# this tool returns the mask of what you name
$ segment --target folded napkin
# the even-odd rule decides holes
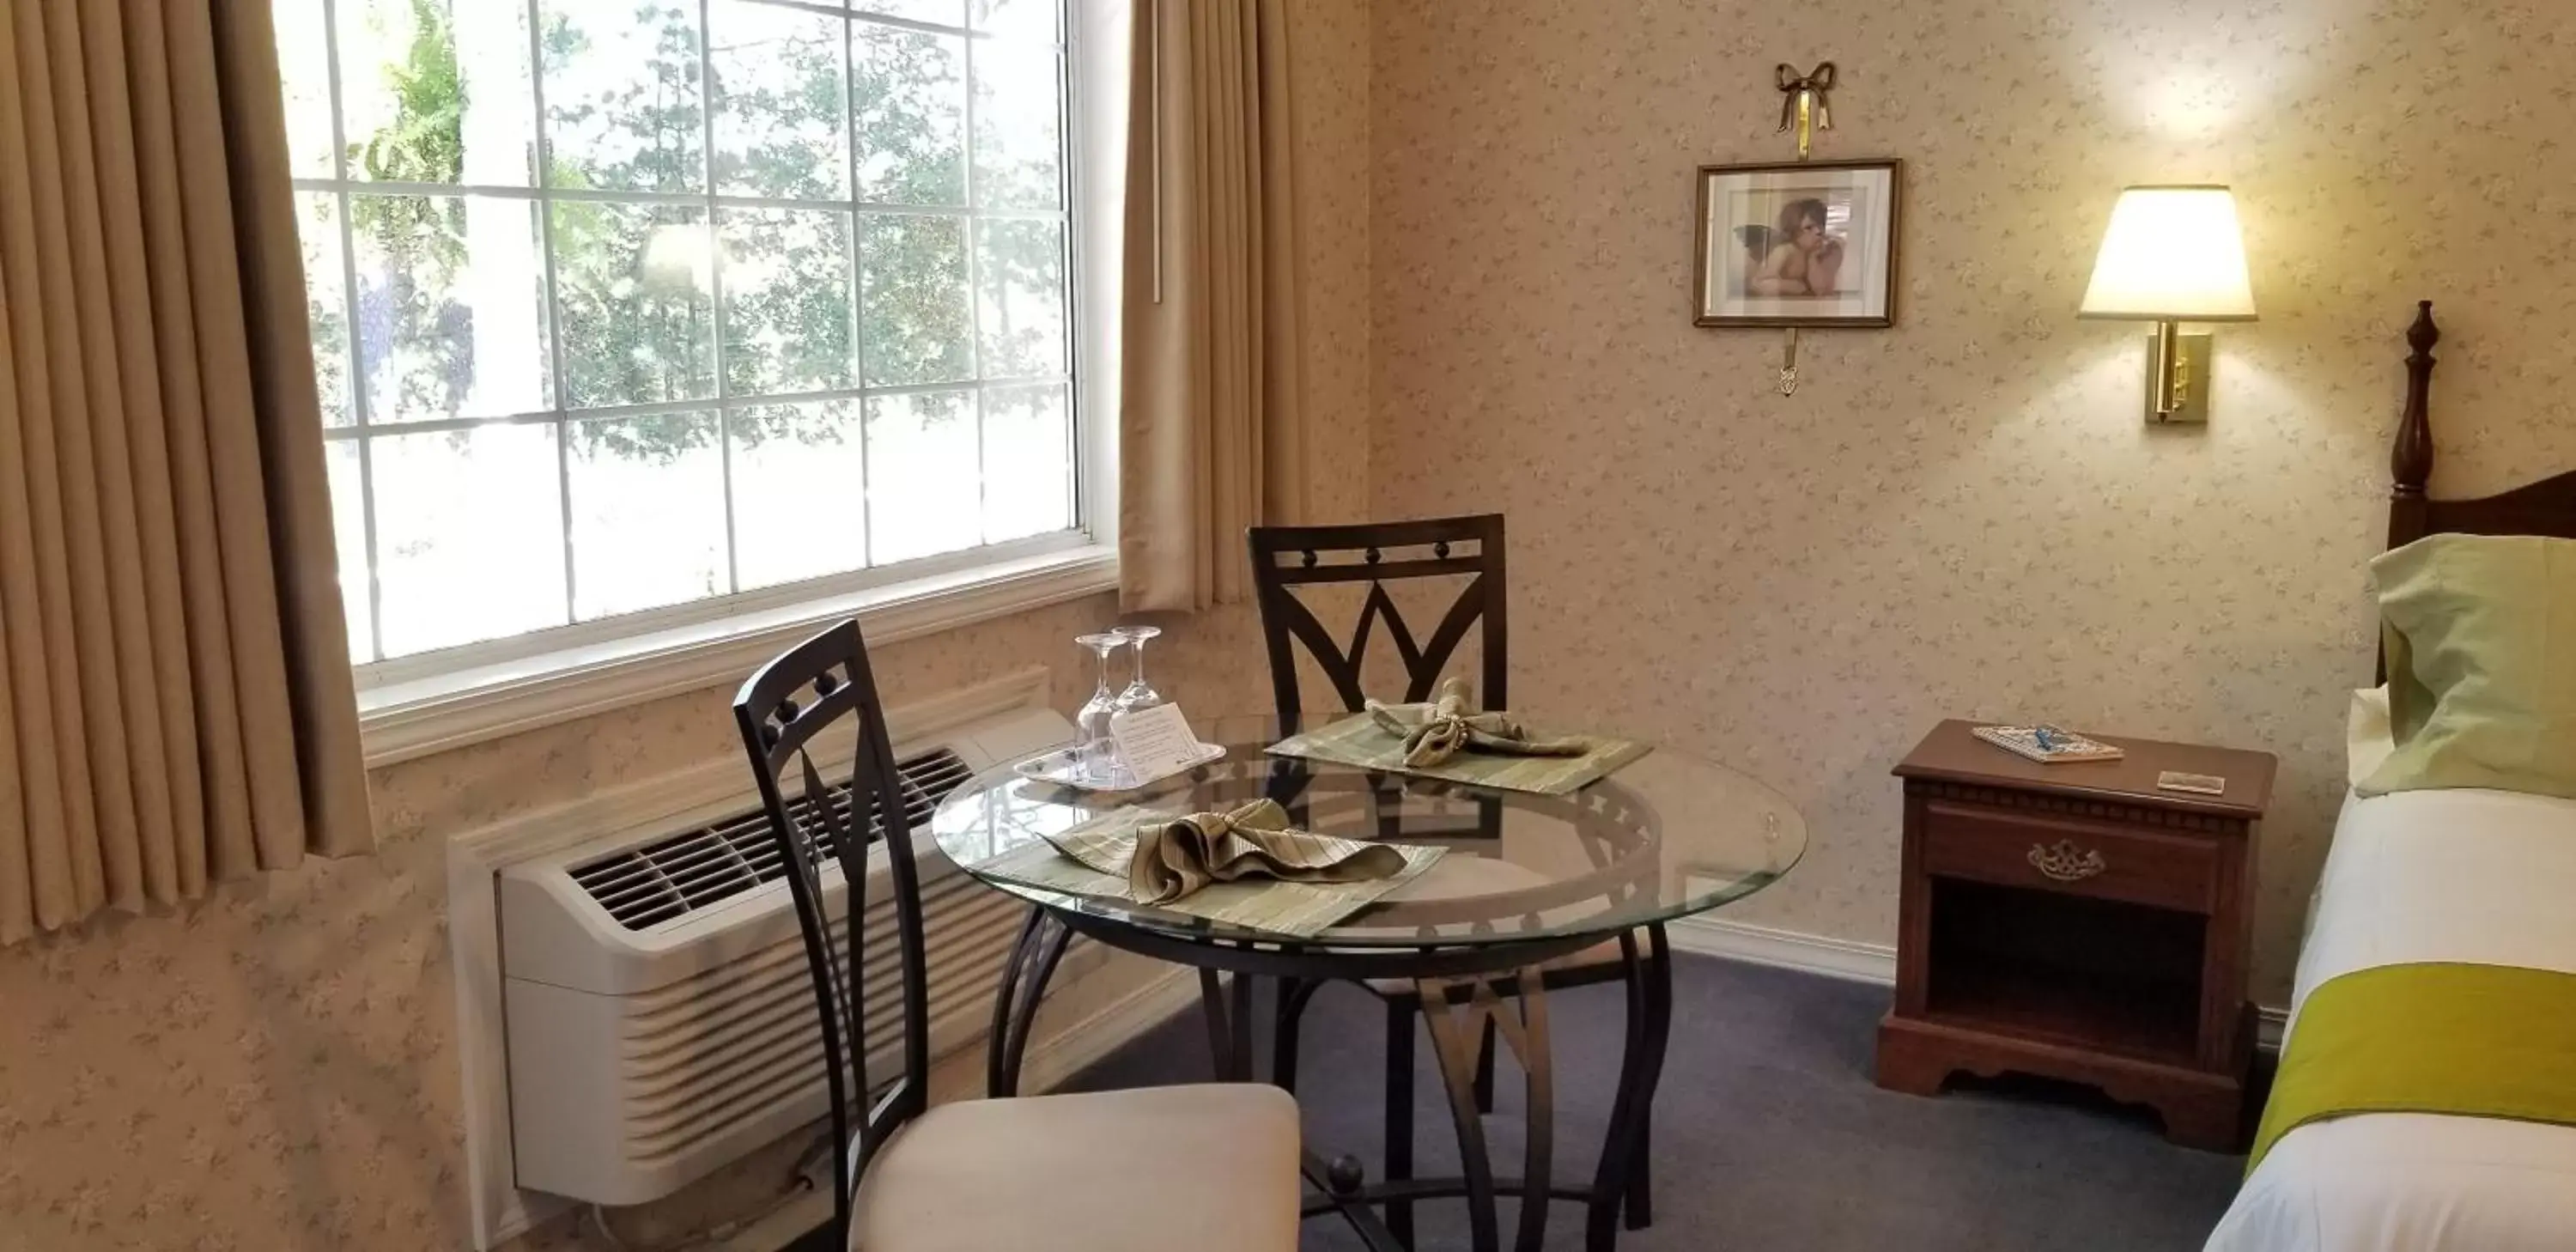
[[[1242,805],[1229,812],[1201,812],[1180,818],[1149,822],[1134,830],[1132,850],[1121,847],[1128,839],[1051,840],[1061,851],[1094,870],[1127,877],[1129,898],[1140,904],[1164,906],[1212,883],[1257,876],[1298,883],[1339,883],[1390,878],[1408,869],[1406,853],[1394,845],[1361,842],[1292,829],[1283,806],[1265,797]]]
[[[1501,712],[1472,712],[1469,688],[1462,677],[1443,679],[1431,703],[1390,705],[1368,700],[1366,710],[1380,727],[1403,738],[1404,766],[1417,769],[1437,766],[1463,750],[1525,756],[1581,756],[1593,746],[1584,738],[1536,738],[1520,723]]]

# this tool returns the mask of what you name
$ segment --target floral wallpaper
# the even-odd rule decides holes
[[[730,685],[382,769],[372,776],[379,850],[231,885],[177,913],[109,918],[83,930],[0,952],[0,1252],[187,1249],[191,1252],[451,1252],[469,1247],[453,985],[445,932],[443,837],[592,790],[739,752],[729,720]],[[1367,324],[1347,314],[1367,301],[1365,225],[1308,238],[1306,378],[1322,441],[1337,459],[1308,507],[1317,516],[1352,517],[1366,508]],[[1364,0],[1293,0],[1303,104],[1298,114],[1300,197],[1339,222],[1364,218],[1368,186],[1365,97],[1369,28]],[[1090,669],[1069,638],[1117,619],[1115,596],[1104,595],[879,649],[875,667],[891,704],[1043,663],[1055,670],[1054,702],[1069,713],[1091,693]],[[1196,711],[1265,709],[1269,696],[1254,617],[1241,607],[1173,620],[1149,659],[1158,685]],[[589,1247],[585,1233],[559,1223],[514,1243],[514,1252]]]
[[[1309,450],[1308,519],[1318,523],[1362,520],[1370,511],[1370,324],[1365,312],[1370,296],[1370,125],[1368,84],[1371,30],[1369,0],[1293,0],[1290,6],[1293,108],[1298,138],[1295,190],[1299,211],[1301,333],[1305,340],[1303,386]]]
[[[2339,786],[2340,691],[2369,678],[2371,637],[2361,564],[2378,547],[2401,329],[2416,297],[2436,298],[2448,335],[2436,387],[2437,491],[2473,494],[2576,465],[2576,427],[2553,407],[2576,370],[2563,292],[2576,285],[2575,199],[2550,169],[2576,116],[2544,53],[2576,44],[2576,14],[2533,2],[2456,11],[2414,0],[2279,4],[2240,0],[1750,4],[1734,0],[1294,0],[1308,407],[1331,461],[1308,507],[1318,519],[1506,508],[1512,520],[1517,703],[1618,710],[1622,725],[1742,765],[1790,791],[1816,832],[1809,863],[1741,917],[1874,942],[1893,936],[1897,793],[1885,770],[1939,716],[2045,716],[2109,732],[2201,738],[2280,753],[2284,781],[2264,847],[2263,998],[2278,1001]],[[467,1246],[440,838],[501,816],[734,750],[718,689],[378,771],[378,852],[229,886],[205,902],[0,953],[0,1252],[132,1249],[449,1251]],[[1769,67],[1830,57],[1843,67],[1820,157],[1896,154],[1909,162],[1905,273],[1895,330],[1807,334],[1799,396],[1771,395],[1777,335],[1695,330],[1687,321],[1692,166],[1783,157]],[[2239,191],[2263,321],[2222,331],[2211,426],[2161,431],[2140,423],[2141,333],[2071,317],[2116,188],[2160,180],[2228,180]],[[1089,690],[1066,638],[1115,616],[1107,595],[885,648],[878,669],[894,701],[1044,662],[1068,710]],[[1156,673],[1192,704],[1258,706],[1265,688],[1251,615],[1239,608],[1177,621]],[[556,1228],[525,1248],[580,1246]]]
[[[704,759],[738,757],[728,709],[731,685],[378,770],[373,777],[379,851],[233,884],[177,914],[110,919],[0,956],[0,1252],[70,1252],[89,1249],[446,1250],[467,1248],[460,1088],[446,935],[442,835]],[[1105,595],[879,649],[877,670],[892,704],[1043,663],[1055,669],[1055,703],[1069,711],[1090,694],[1089,673],[1069,637],[1116,619],[1115,598]],[[1151,659],[1160,686],[1195,705],[1240,707],[1261,693],[1234,658],[1259,656],[1249,612],[1233,608],[1182,622]]]
[[[2363,564],[2382,544],[2388,442],[2401,402],[2401,333],[2418,298],[2433,298],[2447,333],[2434,398],[2438,493],[2479,494],[2576,465],[2576,424],[2562,402],[2575,371],[2576,199],[2561,172],[2576,105],[2547,53],[2576,46],[2576,8],[2540,3],[1996,0],[1909,4],[1727,0],[1377,0],[1371,90],[1375,502],[1386,515],[1509,508],[1517,702],[1615,710],[1622,725],[1743,766],[1786,789],[1810,819],[1815,846],[1795,875],[1730,915],[1787,929],[1892,943],[1898,883],[1899,791],[1887,771],[1939,717],[2048,718],[2087,729],[2272,750],[2283,772],[2262,847],[2257,998],[2284,1000],[2301,919],[2341,793],[2343,692],[2371,680],[2373,630]],[[1908,184],[1896,328],[1804,334],[1797,396],[1775,394],[1781,332],[1695,330],[1688,282],[1695,165],[1789,159],[1771,67],[1833,59],[1841,71],[1817,158],[1903,157]],[[2073,318],[2115,195],[2127,183],[2207,181],[2235,186],[2262,320],[2219,331],[2211,424],[2160,430],[2142,422],[2144,328]]]

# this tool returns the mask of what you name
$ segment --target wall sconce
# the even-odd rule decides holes
[[[2155,185],[2126,187],[2116,205],[2079,312],[2081,318],[2155,321],[2148,360],[2148,420],[2158,422],[2205,422],[2207,418],[2212,336],[2179,334],[2178,322],[2240,322],[2256,320],[2236,207],[2229,188],[2217,185]]]

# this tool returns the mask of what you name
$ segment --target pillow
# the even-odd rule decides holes
[[[2483,788],[2576,798],[2576,541],[2536,537],[2440,534],[2389,551],[2372,562],[2386,639],[2390,720],[2394,749],[2356,789],[2365,796],[2420,789]]]
[[[2347,720],[2347,774],[2349,786],[2358,790],[2394,750],[2390,719],[2388,687],[2355,690],[2352,694]]]

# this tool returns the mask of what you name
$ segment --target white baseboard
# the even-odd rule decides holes
[[[1681,919],[1668,926],[1669,937],[1676,950],[1883,986],[1894,986],[1898,960],[1893,946],[1815,935],[1700,915]]]
[[[2258,1051],[2277,1056],[2284,1041],[2288,1016],[2288,1011],[2284,1008],[2258,1005],[2256,1045]]]
[[[1893,986],[1896,976],[1895,947],[1756,925],[1703,915],[1677,920],[1667,929],[1675,950],[1882,986]],[[2271,1006],[2257,1006],[2257,1049],[2277,1055],[2286,1025],[2287,1010]]]

